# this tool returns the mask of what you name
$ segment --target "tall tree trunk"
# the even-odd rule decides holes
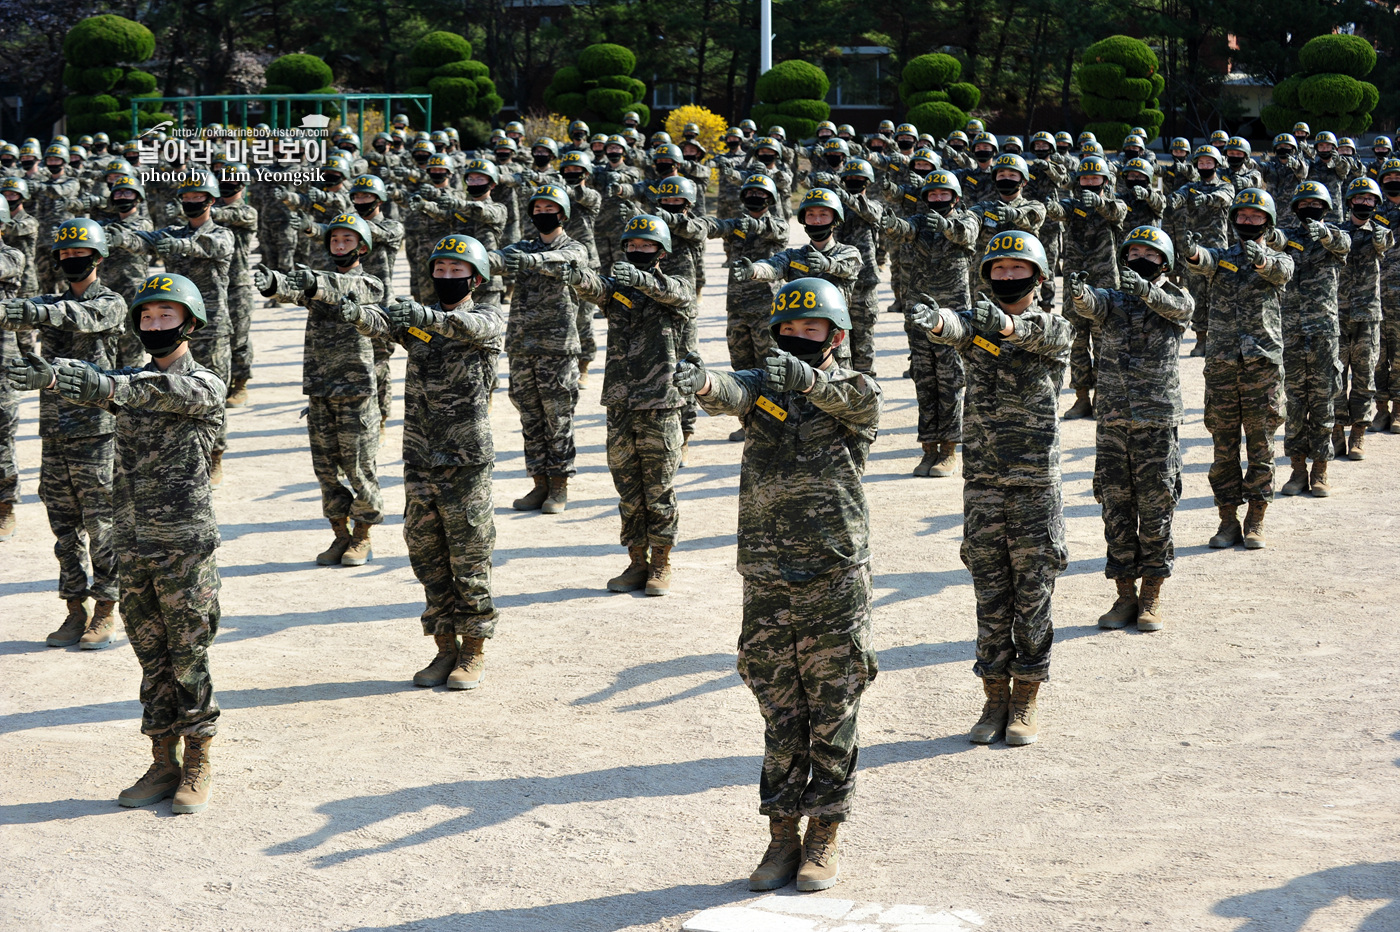
[[[1042,13],[1037,19],[1032,47],[1029,79],[1025,101],[1026,115],[1024,133],[1025,137],[1026,151],[1030,150],[1029,138],[1033,133],[1034,115],[1042,81],[1044,66],[1044,56],[1042,50],[1042,42],[1046,25],[1046,14]]]
[[[1014,19],[1017,6],[1016,0],[1011,0],[1007,5],[1006,12],[1002,22],[992,63],[990,76],[987,80],[986,96],[992,97],[997,89],[1000,78],[1001,68],[1010,27]]]
[[[1072,45],[1066,52],[1062,74],[1061,97],[1062,121],[1067,130],[1072,127],[1072,114],[1071,97],[1073,69],[1076,51]]]

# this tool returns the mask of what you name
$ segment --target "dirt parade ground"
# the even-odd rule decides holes
[[[36,494],[40,456],[35,395],[22,403],[19,534],[0,546],[0,930],[447,930],[545,932],[719,928],[766,930],[1225,930],[1313,932],[1400,930],[1400,505],[1400,436],[1374,436],[1367,461],[1334,464],[1332,498],[1279,498],[1269,512],[1268,550],[1208,550],[1217,519],[1206,476],[1212,445],[1202,425],[1202,360],[1182,357],[1184,494],[1176,519],[1177,569],[1163,590],[1165,631],[1099,631],[1095,620],[1112,602],[1099,508],[1093,499],[1094,423],[1065,422],[1063,441],[1070,565],[1056,587],[1053,680],[1041,694],[1041,741],[1023,749],[968,743],[983,697],[972,670],[975,623],[971,579],[960,561],[962,480],[912,478],[919,456],[902,318],[882,313],[876,346],[886,408],[868,468],[880,675],[864,697],[856,813],[842,831],[842,882],[823,894],[780,891],[779,910],[758,909],[745,881],[768,841],[757,794],[763,723],[734,666],[741,605],[734,546],[741,445],[727,441],[733,419],[702,417],[679,486],[682,528],[670,597],[606,593],[604,582],[627,564],[604,446],[600,359],[578,405],[579,472],[562,516],[512,512],[509,501],[527,490],[518,417],[505,395],[505,357],[492,416],[497,446],[494,586],[501,619],[479,691],[415,690],[409,679],[435,652],[418,625],[423,595],[410,570],[402,533],[402,350],[393,358],[396,404],[379,467],[389,517],[367,566],[318,568],[313,558],[328,542],[301,413],[302,309],[256,310],[251,404],[230,411],[226,480],[215,499],[222,530],[223,622],[211,658],[222,718],[214,749],[214,800],[202,815],[172,817],[168,803],[126,811],[114,799],[150,762],[139,728],[138,665],[124,636],[108,651],[45,648],[44,637],[62,618],[52,537]],[[726,367],[722,255],[712,241],[699,331],[707,363]],[[396,292],[408,291],[403,258]]]

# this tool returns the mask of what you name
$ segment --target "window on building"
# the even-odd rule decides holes
[[[863,47],[842,50],[842,56],[826,63],[830,86],[826,101],[834,107],[880,107],[888,105],[890,68],[887,49],[880,47]]]
[[[652,107],[658,109],[673,109],[686,105],[694,103],[694,86],[671,81],[664,82],[658,81],[653,85],[653,96]]]

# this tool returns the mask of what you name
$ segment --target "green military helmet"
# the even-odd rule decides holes
[[[1273,139],[1271,147],[1276,150],[1282,146],[1286,146],[1296,150],[1297,144],[1295,137],[1287,133],[1279,133]]]
[[[1021,154],[1024,152],[1024,145],[1021,137],[1013,135],[1005,138],[1002,143],[1001,150],[1004,153]]]
[[[386,146],[392,142],[392,134],[386,131],[379,131],[375,136],[372,144],[382,141],[386,143]]]
[[[650,187],[651,195],[657,201],[663,198],[681,198],[692,206],[696,201],[696,186],[691,179],[681,176],[671,176],[654,182]]]
[[[682,136],[685,138],[690,138],[699,135],[700,129],[697,123],[689,122],[684,125],[682,132]]]
[[[739,127],[741,131],[757,133],[757,125],[755,121],[751,119],[745,119],[740,122]]]
[[[178,202],[183,200],[183,195],[189,193],[204,193],[215,199],[220,197],[218,183],[212,173],[197,170],[187,173],[186,178],[178,184],[175,193],[175,198]]]
[[[897,137],[903,135],[908,135],[917,138],[919,132],[916,125],[906,122],[898,125],[894,130],[893,135]]]
[[[117,191],[128,190],[137,194],[140,199],[145,200],[146,194],[143,183],[138,179],[134,173],[125,173],[109,183],[109,197],[114,198]]]
[[[450,259],[463,262],[470,266],[485,283],[491,279],[489,257],[483,245],[475,238],[464,234],[454,233],[443,237],[436,242],[428,258],[427,267],[430,277],[436,260],[441,259]]]
[[[66,147],[70,146],[70,141],[69,137],[63,134],[57,134],[50,139],[52,143],[60,144]]]
[[[1400,158],[1392,157],[1384,160],[1381,164],[1377,174],[1378,178],[1383,182],[1386,175],[1396,173],[1400,173]],[[5,189],[3,182],[0,182],[0,193]]]
[[[387,189],[383,181],[379,176],[368,174],[363,174],[355,177],[351,182],[349,192],[352,196],[357,193],[368,193],[376,197],[380,201],[385,203],[388,199]]]
[[[1130,147],[1134,147],[1140,150],[1145,148],[1145,138],[1139,135],[1131,134],[1126,136],[1122,144],[1121,149],[1125,151]]]
[[[756,154],[759,150],[768,149],[776,155],[781,154],[781,143],[777,140],[768,136],[764,136],[755,138],[753,149]]]
[[[561,186],[554,184],[545,184],[535,188],[527,202],[527,213],[533,214],[533,204],[538,201],[546,201],[557,205],[563,218],[567,221],[570,217],[571,211],[571,200],[566,190]]]
[[[1179,149],[1189,153],[1191,149],[1190,141],[1184,137],[1176,137],[1171,140],[1170,149],[1174,151]]]
[[[322,176],[324,183],[328,186],[332,186],[351,177],[353,173],[350,161],[343,156],[332,156],[326,160],[325,166],[322,170]],[[325,176],[330,173],[334,173],[340,176],[338,180],[331,180]]]
[[[983,131],[978,131],[974,137],[973,135],[971,144],[974,149],[979,145],[989,145],[994,152],[999,150],[999,143],[997,137],[993,134]]]
[[[1305,122],[1299,122],[1293,124],[1292,133],[1296,138],[1300,136],[1305,139],[1310,135],[1311,131],[1309,125]]]
[[[895,131],[895,125],[893,121],[888,119],[884,119],[878,124],[876,132],[881,135],[892,136]]]
[[[100,131],[93,135],[92,142],[88,145],[103,144],[110,144],[110,137],[108,133]]]
[[[1227,212],[1227,220],[1233,223],[1238,212],[1243,209],[1250,208],[1256,209],[1265,213],[1267,217],[1267,225],[1271,227],[1277,224],[1277,218],[1274,200],[1268,192],[1259,188],[1245,188],[1237,192]]]
[[[817,124],[815,134],[818,140],[823,140],[822,131],[827,129],[833,137],[836,133],[837,126],[833,121],[825,120]]]
[[[1128,234],[1118,252],[1120,261],[1125,263],[1129,247],[1136,244],[1148,246],[1162,254],[1165,260],[1164,271],[1171,271],[1175,263],[1175,251],[1170,237],[1160,228],[1148,225],[1143,225],[1135,228]]]
[[[135,168],[125,159],[120,157],[115,157],[109,161],[103,171],[103,175],[109,177],[114,174],[125,175],[136,174]]]
[[[1355,154],[1356,144],[1354,138],[1347,136],[1343,136],[1338,138],[1338,149],[1341,150],[1350,148],[1351,152],[1342,154]]]
[[[398,127],[407,127],[409,123],[409,120],[406,114],[399,113],[392,116],[390,121],[391,125]]]
[[[625,247],[626,241],[630,239],[642,239],[658,243],[661,249],[667,253],[671,251],[671,238],[669,226],[660,217],[643,214],[638,214],[629,219],[619,239],[620,243]]]
[[[466,163],[465,170],[465,175],[476,174],[480,174],[486,176],[493,185],[499,183],[499,170],[495,164],[489,161],[481,159],[473,159]]]
[[[787,139],[786,131],[784,127],[778,124],[769,127],[768,132],[769,136],[785,143]]]
[[[503,129],[506,134],[517,133],[523,134],[525,130],[524,124],[519,121],[511,121],[506,124]]]
[[[1244,137],[1238,136],[1232,136],[1228,140],[1224,151],[1227,153],[1231,151],[1238,151],[1247,157],[1251,154],[1252,149],[1250,143]]]
[[[536,139],[531,147],[532,156],[535,150],[543,148],[548,151],[551,160],[558,158],[559,153],[556,141],[552,138],[547,136]]]
[[[759,189],[768,194],[775,204],[779,197],[779,192],[772,178],[762,173],[753,173],[745,180],[740,189],[741,199],[744,191]]]
[[[1147,135],[1147,132],[1145,128],[1141,126],[1134,126],[1129,129],[1129,134],[1141,137],[1145,139]]]
[[[595,145],[606,145],[608,138],[608,134],[600,132],[592,134],[589,138],[590,146]]]
[[[1068,146],[1072,145],[1074,140],[1070,133],[1063,131],[1055,133],[1054,139],[1057,147],[1061,144]]]
[[[593,166],[593,159],[590,151],[576,149],[564,154],[559,161],[558,166],[561,173],[566,167],[577,166],[590,171]]]
[[[226,161],[223,166],[223,174],[231,176],[243,176],[240,178],[229,178],[239,184],[243,184],[246,182],[242,178],[247,178],[250,174],[248,166],[244,163],[239,161]]]
[[[426,139],[415,140],[410,150],[413,158],[420,163],[424,162],[436,152],[436,148],[430,140]]]
[[[840,179],[855,178],[861,178],[873,184],[875,180],[874,169],[870,162],[861,158],[848,158],[843,164],[840,174]]]
[[[724,143],[737,142],[742,142],[743,138],[743,132],[739,127],[732,126],[728,127],[723,137]]]
[[[19,147],[12,143],[7,142],[0,146],[0,157],[9,156],[13,159],[17,160],[19,156]]]
[[[171,273],[162,273],[148,276],[130,304],[129,315],[132,333],[139,332],[140,309],[142,305],[159,301],[166,301],[183,305],[192,317],[182,329],[186,337],[209,324],[203,296],[194,282],[182,275]]]
[[[1032,149],[1037,142],[1044,142],[1053,150],[1056,144],[1056,140],[1054,135],[1047,131],[1039,131],[1034,134],[1031,139]]]
[[[640,119],[639,114],[635,111],[628,111],[623,114],[622,123],[627,126],[631,127],[640,123]]]
[[[1080,149],[1080,158],[1094,156],[1101,157],[1105,157],[1105,151],[1102,145],[1096,141],[1088,143]]]
[[[341,135],[341,147],[350,148],[358,151],[361,147],[361,142],[358,134],[353,131],[346,129]]]
[[[985,125],[983,121],[979,119],[969,119],[963,128],[965,132],[971,135],[982,134],[985,130]]]
[[[928,193],[933,190],[946,190],[953,193],[955,201],[962,198],[962,189],[956,174],[940,169],[929,174],[925,179],[920,189],[920,198],[926,202]]]
[[[1391,137],[1383,134],[1375,136],[1372,145],[1373,152],[1379,149],[1384,149],[1388,151],[1392,149],[1393,145]]]
[[[0,178],[0,198],[8,191],[13,191],[17,193],[21,202],[29,200],[29,189],[28,182],[23,178],[15,177]]]
[[[838,137],[832,136],[823,141],[821,147],[823,156],[829,156],[835,154],[839,154],[843,159],[849,156],[850,152],[848,143],[844,140]]]
[[[44,151],[44,157],[45,161],[52,158],[60,158],[65,165],[69,162],[70,152],[69,146],[63,143],[53,142]]]
[[[1021,155],[1012,153],[1001,154],[993,163],[992,170],[994,175],[1002,170],[1011,170],[1019,173],[1023,183],[1030,179],[1030,173],[1028,165]]]
[[[956,130],[949,134],[948,143],[951,146],[954,141],[960,141],[966,146],[969,142],[967,135],[960,130]]]
[[[70,165],[76,168],[81,167],[82,163],[88,156],[87,150],[81,145],[75,145],[70,148]]]
[[[783,323],[801,319],[825,319],[831,322],[832,332],[828,336],[822,355],[833,340],[836,331],[849,331],[852,325],[847,303],[839,288],[825,279],[813,277],[795,279],[786,283],[775,293],[770,311],[769,326],[775,337],[779,326]]]
[[[1036,267],[1041,278],[1049,277],[1049,264],[1042,242],[1034,235],[1028,232],[1012,230],[996,234],[988,243],[979,265],[979,276],[982,282],[990,283],[990,267],[993,262],[1000,259],[1015,259],[1029,262]]]
[[[51,249],[53,260],[58,261],[60,249],[81,248],[93,249],[100,257],[108,257],[109,250],[104,228],[96,221],[86,218],[75,218],[63,222],[55,231]]]
[[[1124,163],[1122,167],[1122,173],[1125,175],[1130,172],[1136,172],[1144,175],[1146,179],[1143,185],[1150,186],[1152,183],[1155,175],[1153,164],[1142,158],[1133,158]]]
[[[626,150],[629,146],[628,140],[622,134],[611,134],[606,136],[604,141],[605,147],[616,145]]]
[[[498,154],[503,150],[510,152],[513,156],[518,150],[518,145],[514,139],[508,136],[503,136],[495,140],[494,147],[494,151]]]
[[[1097,137],[1092,131],[1082,131],[1077,138],[1077,144],[1081,146],[1081,147],[1088,143],[1097,142]]]
[[[1362,194],[1373,194],[1379,202],[1382,197],[1382,192],[1377,183],[1368,177],[1363,176],[1353,179],[1348,185],[1344,197],[1344,203],[1350,205],[1353,198]]]
[[[438,151],[442,151],[450,145],[450,139],[444,131],[440,130],[436,130],[431,133],[429,137],[430,140]]]
[[[648,141],[648,147],[654,149],[663,145],[668,145],[672,143],[672,139],[668,132],[662,131],[657,131],[651,135]]]
[[[795,213],[796,218],[799,224],[803,223],[803,217],[807,209],[815,207],[823,207],[831,209],[835,215],[836,223],[844,222],[844,206],[837,193],[825,188],[810,188],[799,204]]]
[[[847,140],[848,142],[854,139],[856,135],[855,128],[850,124],[844,123],[838,125],[836,132],[839,137]]]
[[[1302,200],[1309,199],[1316,199],[1322,201],[1330,212],[1334,205],[1328,186],[1316,181],[1303,181],[1296,186],[1290,200],[1290,207],[1295,209]],[[1400,161],[1397,161],[1397,170],[1400,170]]]
[[[360,251],[361,256],[367,254],[373,249],[373,230],[369,223],[357,214],[353,213],[343,213],[335,216],[327,223],[323,237],[323,246],[329,251],[330,236],[334,230],[341,229],[350,230],[359,236],[362,247]]]
[[[443,177],[447,177],[451,175],[453,166],[450,157],[445,154],[437,153],[430,157],[425,166],[425,169],[432,178],[437,179]]]
[[[628,143],[631,147],[640,148],[642,144],[643,140],[642,134],[635,127],[629,126],[624,128],[620,134]]]
[[[263,135],[270,133],[270,126],[265,122],[258,122],[253,128],[256,134]]]
[[[1224,158],[1219,149],[1212,144],[1202,144],[1193,151],[1191,157],[1192,164],[1198,164],[1201,158],[1209,157],[1215,160],[1217,167],[1224,163]]]
[[[909,157],[909,163],[911,167],[917,162],[922,161],[927,163],[930,167],[928,170],[934,170],[942,166],[941,157],[931,148],[923,147],[913,151]]]
[[[1101,176],[1106,180],[1111,176],[1107,161],[1102,156],[1093,155],[1081,159],[1076,169],[1075,176],[1076,180],[1090,176]]]
[[[656,162],[664,159],[668,159],[676,163],[679,163],[685,160],[684,156],[679,147],[670,143],[666,143],[654,148],[652,154],[652,161]]]
[[[587,137],[590,133],[589,125],[584,121],[580,119],[576,119],[571,122],[568,127],[568,135],[574,139],[579,139]]]
[[[1329,131],[1323,131],[1318,133],[1315,139],[1315,145],[1320,146],[1324,144],[1330,144],[1335,147],[1338,143],[1336,135]]]
[[[78,145],[89,148],[93,145],[93,136],[85,134],[79,137],[78,141]]]
[[[453,142],[455,144],[460,143],[460,134],[456,127],[448,126],[444,131]],[[354,136],[353,132],[348,135]]]
[[[1217,130],[1212,132],[1209,138],[1210,144],[1219,148],[1228,144],[1229,138],[1229,133],[1223,130]]]

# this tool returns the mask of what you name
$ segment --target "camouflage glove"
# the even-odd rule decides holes
[[[342,321],[353,324],[361,319],[361,310],[359,306],[352,297],[347,296],[341,299],[338,309]]]
[[[81,201],[87,211],[91,211],[103,207],[105,203],[105,198],[95,194],[87,194],[81,196]]]
[[[936,234],[944,233],[951,225],[950,221],[945,217],[935,212],[931,211],[924,215],[924,225],[925,229]]]
[[[1077,271],[1068,274],[1065,278],[1066,288],[1072,298],[1078,300],[1083,298],[1087,292],[1089,287],[1087,283],[1088,273],[1084,271]]]
[[[809,247],[806,252],[806,262],[811,276],[817,276],[829,271],[833,265],[832,261],[820,250]]]
[[[532,169],[526,169],[519,173],[520,177],[529,184],[537,186],[543,182],[543,176]]]
[[[304,204],[323,204],[328,200],[327,195],[321,190],[315,188],[311,188],[305,193],[300,195],[301,202]]]
[[[317,283],[315,273],[308,268],[297,268],[287,276],[288,281],[295,289],[300,290],[310,295],[315,293]]]
[[[972,322],[979,328],[997,333],[1001,332],[1011,324],[1010,318],[991,302],[986,300],[977,302],[972,311]]]
[[[694,395],[704,387],[708,379],[708,375],[701,357],[696,353],[690,352],[678,364],[672,380],[678,391],[685,395]]]
[[[735,230],[746,237],[750,234],[756,231],[758,225],[756,220],[749,216],[739,216],[735,222]]]
[[[384,306],[384,312],[394,326],[404,329],[411,327],[421,329],[435,325],[441,315],[410,299],[401,298]]]
[[[48,323],[50,318],[47,306],[31,300],[20,298],[15,298],[4,301],[4,314],[6,323],[12,327],[40,325]]]
[[[816,187],[828,188],[834,190],[839,190],[840,181],[838,176],[829,172],[819,172],[815,174]]]
[[[516,276],[522,272],[533,271],[539,268],[542,264],[540,257],[534,254],[518,251],[507,252],[504,258],[505,269],[509,275]]]
[[[1375,231],[1372,238],[1374,247],[1377,253],[1382,253],[1386,251],[1391,244],[1391,235],[1389,231],[1383,229]]]
[[[575,287],[582,285],[585,279],[584,270],[577,265],[572,259],[569,262],[559,267],[559,273],[558,278],[568,285]]]
[[[1195,256],[1198,250],[1201,237],[1199,233],[1194,231],[1188,231],[1181,235],[1184,248],[1183,252],[1185,257],[1189,262]]]
[[[916,303],[907,314],[908,319],[915,327],[928,332],[932,332],[939,326],[941,319],[941,310],[937,304],[931,297],[928,303]]]
[[[1193,191],[1187,195],[1186,200],[1189,206],[1193,208],[1200,208],[1207,202],[1207,196],[1198,192]]]
[[[77,401],[84,402],[107,399],[112,395],[113,383],[111,378],[82,362],[75,360],[55,360],[56,388],[64,397]]]
[[[887,211],[881,215],[880,225],[882,230],[888,233],[894,233],[899,231],[902,223],[901,219],[891,211]]]
[[[155,245],[155,251],[162,259],[177,258],[188,254],[188,241],[180,238],[166,236],[157,241]]]
[[[1303,225],[1310,238],[1318,242],[1327,242],[1329,238],[1329,232],[1326,226],[1322,221],[1316,220],[1306,220]]]
[[[273,196],[279,201],[286,206],[298,209],[301,205],[301,197],[298,193],[288,190],[280,185],[273,188]]]
[[[11,387],[18,391],[29,391],[48,388],[54,384],[55,376],[54,369],[41,357],[32,352],[25,354],[24,358],[16,357],[6,361],[6,376]]]
[[[615,183],[610,185],[607,192],[610,197],[617,198],[626,198],[626,186],[619,183]]]
[[[1267,255],[1266,248],[1260,240],[1246,240],[1242,242],[1242,246],[1246,260],[1250,266],[1256,267],[1260,265],[1264,262]]]
[[[1139,201],[1145,201],[1149,199],[1150,195],[1149,190],[1145,187],[1139,185],[1131,187],[1131,192],[1134,198]]]
[[[737,282],[746,282],[754,280],[753,261],[743,257],[737,257],[732,260],[730,272],[732,278]]]
[[[1097,208],[1103,200],[1096,192],[1080,188],[1080,200],[1082,205],[1087,209],[1091,210]]]
[[[816,378],[813,368],[789,353],[777,349],[765,360],[768,374],[767,385],[769,390],[775,392],[806,392],[813,386]]]
[[[265,296],[272,294],[276,285],[275,274],[265,264],[259,263],[252,271],[252,278],[256,289]]]
[[[441,193],[435,186],[429,185],[422,188],[418,191],[416,196],[422,200],[435,202],[438,200]]]
[[[1131,269],[1125,268],[1120,271],[1120,290],[1125,294],[1140,297],[1147,296],[1151,287],[1148,281]]]
[[[612,270],[612,276],[618,286],[625,287],[633,287],[642,284],[645,279],[645,273],[638,269],[631,263],[624,261],[614,263]]]

